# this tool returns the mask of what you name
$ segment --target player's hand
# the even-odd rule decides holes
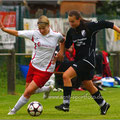
[[[57,60],[58,61],[63,61],[64,59],[64,55],[60,52],[58,52],[56,56],[55,55],[53,62],[52,60],[52,64],[55,64]]]
[[[52,63],[53,64],[55,64],[58,58],[58,56],[56,55],[53,60]]]
[[[4,26],[2,22],[0,20],[0,29],[2,29],[3,31]]]
[[[57,55],[57,60],[59,61],[63,61],[64,60],[64,56],[62,52],[60,50]]]

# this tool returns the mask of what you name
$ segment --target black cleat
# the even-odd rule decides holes
[[[56,109],[59,110],[66,112],[70,111],[69,110],[69,104],[62,104],[58,106],[55,106]]]
[[[105,102],[105,106],[104,104],[100,109],[101,109],[101,115],[105,115],[110,107],[110,104],[106,103]]]

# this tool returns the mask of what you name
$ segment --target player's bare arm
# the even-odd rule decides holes
[[[60,49],[56,56],[54,57],[53,64],[55,64],[57,60],[58,61],[63,61],[64,57],[65,47],[65,36],[61,42],[60,40]]]
[[[113,29],[119,33],[120,33],[120,28],[115,25],[114,24]]]
[[[65,45],[65,37],[60,43],[60,50],[57,55],[59,61],[63,61],[64,57],[64,53]]]
[[[0,29],[5,32],[12,35],[17,36],[18,36],[18,31],[14,30],[8,29],[5,28],[2,22],[0,22]]]

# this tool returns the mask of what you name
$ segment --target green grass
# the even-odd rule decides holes
[[[7,95],[6,93],[2,94],[0,94],[0,119],[119,119],[120,117],[120,94],[120,88],[105,88],[106,90],[101,92],[104,97],[108,103],[109,102],[111,105],[111,107],[108,112],[107,115],[103,116],[104,115],[100,115],[99,107],[90,96],[88,92],[86,91],[73,91],[72,96],[70,108],[70,112],[66,112],[58,111],[55,109],[54,108],[55,105],[58,105],[62,103],[62,94],[64,93],[58,92],[51,92],[50,97],[49,99],[45,100],[42,97],[43,93],[39,94],[33,95],[28,103],[19,110],[16,114],[17,115],[9,116],[7,114],[9,111],[9,107],[11,107],[12,108],[19,98],[23,92],[24,90],[24,86],[22,85],[17,85],[16,88],[17,95]],[[32,101],[39,101],[43,106],[43,112],[40,116],[36,117],[33,117],[28,114],[26,110],[27,109],[27,105]]]

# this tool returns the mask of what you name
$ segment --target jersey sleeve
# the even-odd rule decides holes
[[[91,31],[94,32],[98,31],[102,29],[109,28],[113,29],[113,27],[114,23],[108,21],[102,20],[100,21],[92,22],[89,24],[90,28]]]
[[[24,30],[22,31],[18,31],[18,36],[21,37],[26,38],[32,40],[33,35],[34,31],[32,30]]]
[[[60,33],[58,33],[59,36],[58,41],[62,43],[64,40],[64,38],[62,34]]]
[[[72,41],[72,37],[71,33],[72,33],[70,29],[67,33],[65,44],[65,48],[69,49],[71,46],[73,42]]]

